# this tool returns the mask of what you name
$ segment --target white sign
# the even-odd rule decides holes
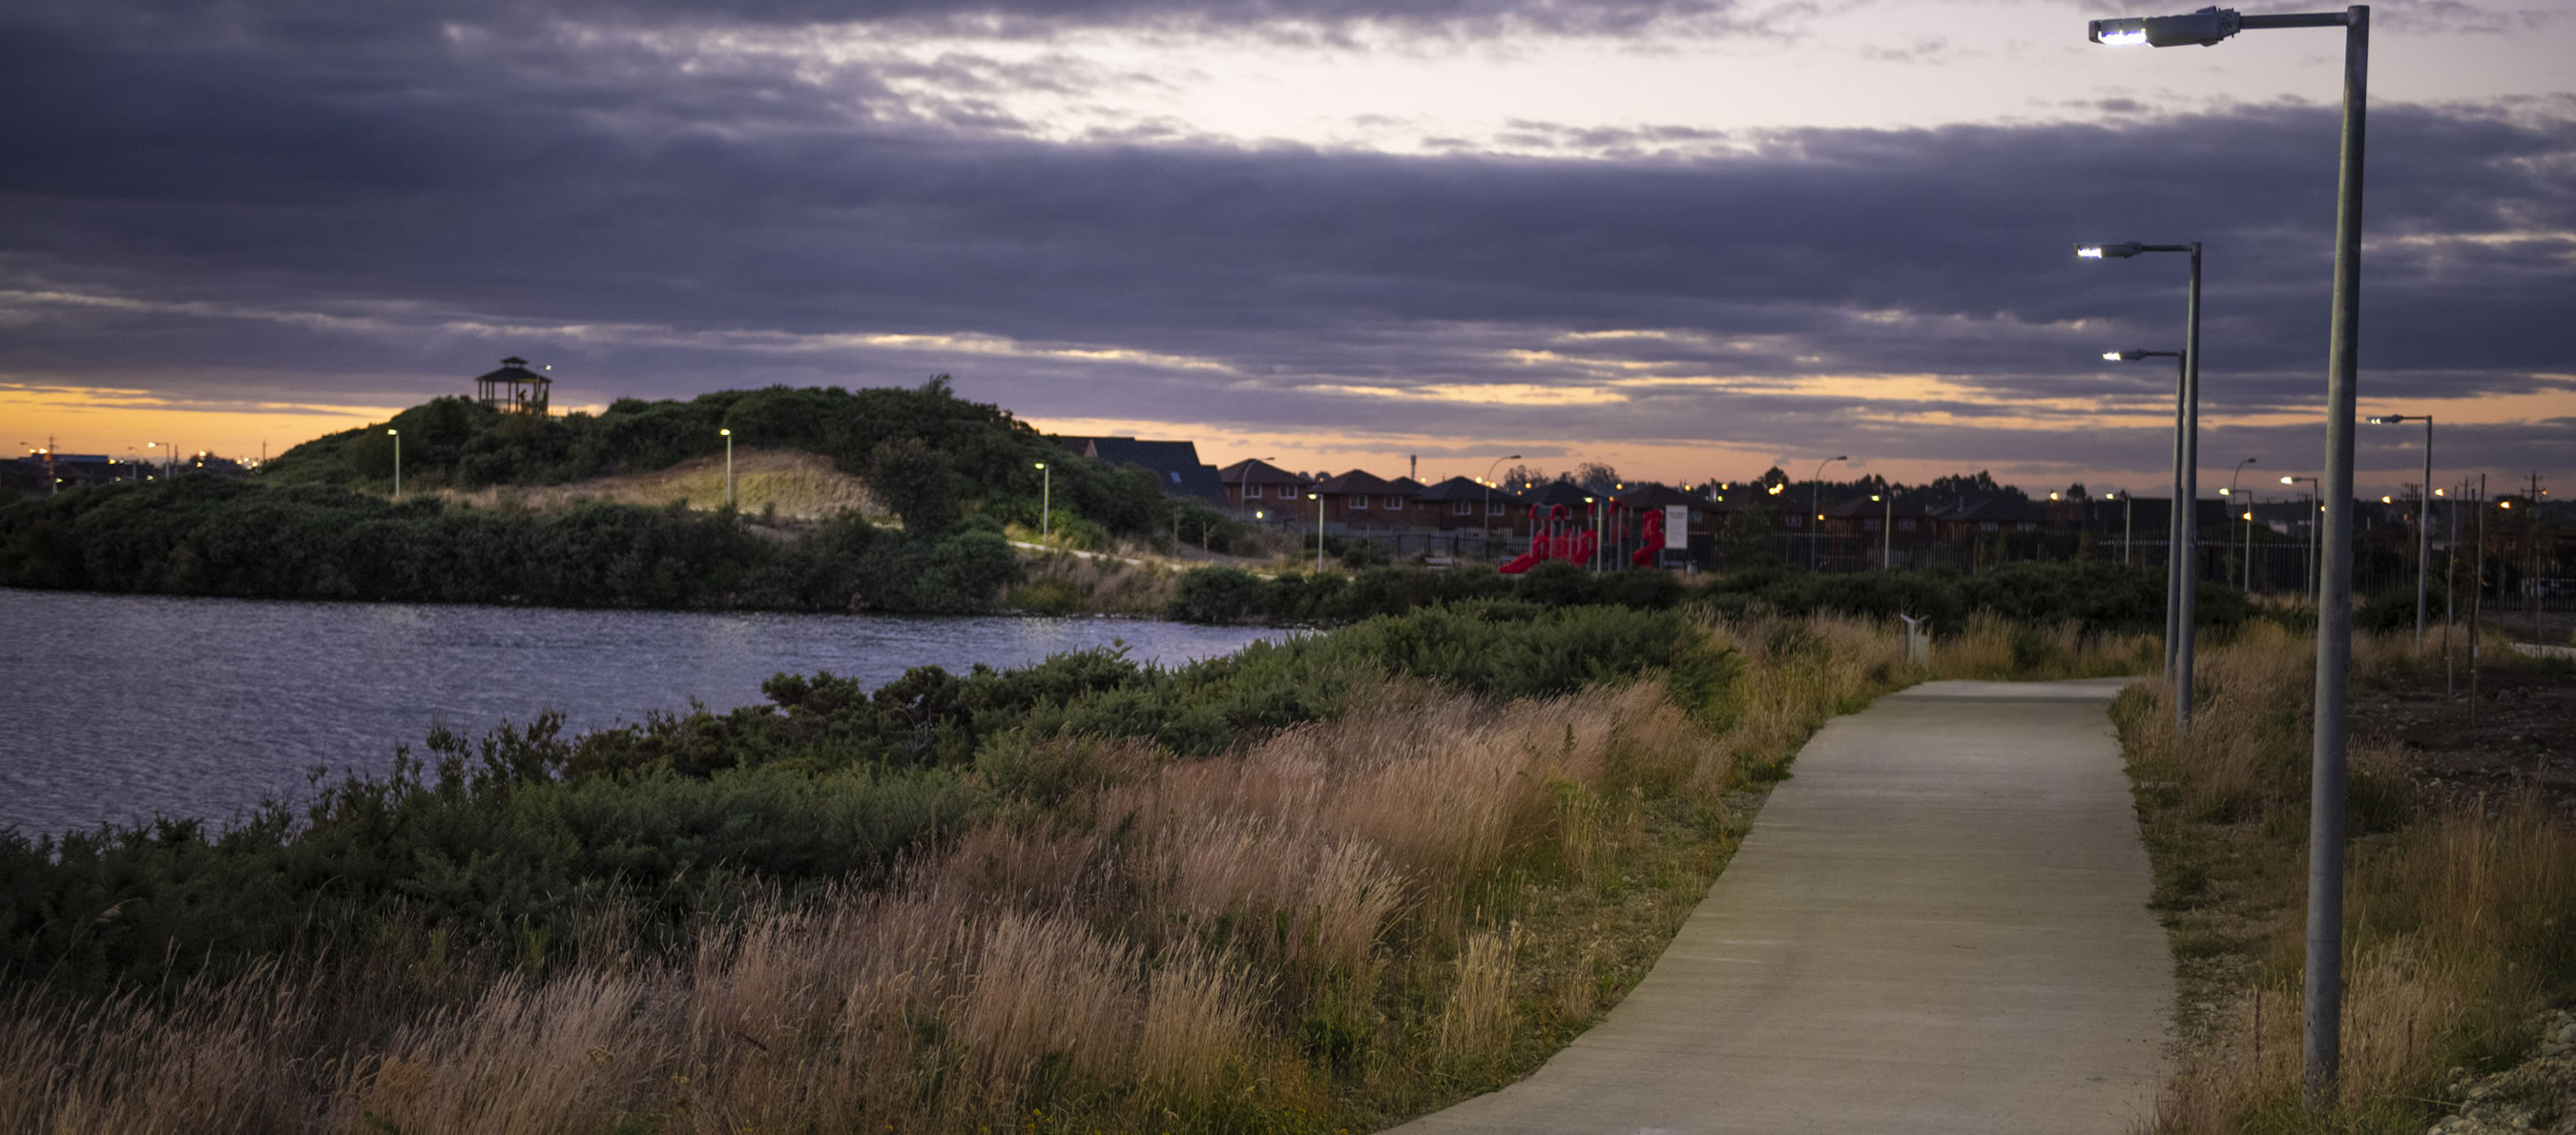
[[[1678,550],[1687,549],[1687,526],[1690,508],[1685,505],[1665,505],[1664,548],[1668,550]]]

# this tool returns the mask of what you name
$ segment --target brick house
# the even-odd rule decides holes
[[[1308,476],[1278,467],[1260,459],[1246,459],[1218,471],[1229,506],[1248,519],[1257,511],[1265,522],[1289,523],[1301,520],[1310,523],[1314,518],[1311,502],[1304,499],[1316,481]]]
[[[1346,530],[1385,530],[1430,527],[1422,522],[1423,512],[1416,495],[1422,490],[1407,479],[1390,481],[1356,469],[1318,482],[1312,489],[1321,499],[1324,523],[1328,526],[1339,524]]]

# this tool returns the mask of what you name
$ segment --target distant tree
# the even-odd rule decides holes
[[[1600,462],[1587,462],[1577,467],[1571,477],[1573,482],[1590,493],[1603,494],[1611,492],[1625,480],[1612,465]]]
[[[879,443],[872,452],[868,479],[870,488],[902,518],[907,531],[918,537],[935,537],[953,530],[961,518],[951,463],[946,455],[913,437]]]
[[[1773,562],[1769,508],[1759,503],[1750,503],[1730,511],[1719,533],[1719,548],[1724,566],[1731,570]]]
[[[1503,486],[1517,491],[1525,486],[1542,485],[1558,479],[1540,467],[1526,464],[1515,464],[1501,474],[1499,483]]]
[[[2067,500],[2081,501],[2090,499],[2087,488],[2083,482],[2078,481],[2069,485],[2064,494]]]
[[[1789,479],[1787,475],[1782,469],[1775,465],[1764,473],[1757,482],[1766,488],[1789,484]]]

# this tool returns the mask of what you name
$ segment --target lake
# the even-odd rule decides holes
[[[1124,643],[1132,660],[1169,665],[1231,653],[1278,631],[1113,619],[599,611],[463,606],[289,602],[0,590],[0,628],[13,660],[0,705],[0,826],[45,833],[165,815],[223,821],[273,794],[305,794],[310,768],[384,772],[398,743],[419,751],[434,723],[472,735],[552,709],[564,711],[568,732],[589,730],[701,704],[717,710],[764,702],[759,683],[776,673],[830,671],[875,687],[918,665],[1013,667],[1067,651]]]

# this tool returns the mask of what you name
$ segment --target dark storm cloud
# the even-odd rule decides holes
[[[1067,60],[1006,63],[974,56],[809,70],[713,46],[683,29],[416,27],[376,34],[319,6],[234,36],[197,34],[214,18],[0,16],[0,285],[0,370],[209,395],[218,390],[410,394],[507,351],[552,359],[628,394],[681,394],[720,385],[905,381],[952,370],[978,395],[1034,415],[1129,416],[1292,429],[1366,429],[1397,417],[1501,436],[1739,438],[1850,417],[1853,395],[1778,387],[1802,376],[1939,373],[1973,394],[1862,408],[1953,417],[1968,424],[1933,432],[1882,426],[1888,455],[2006,435],[2081,458],[2084,415],[2041,400],[2152,407],[2166,372],[2094,362],[2103,348],[2172,346],[2183,306],[2179,258],[2079,264],[2068,249],[2079,238],[2208,243],[2208,383],[2214,411],[2311,407],[2322,368],[2336,122],[2332,110],[2283,104],[2140,122],[1717,134],[1684,128],[1605,131],[1516,122],[1513,142],[1583,157],[1407,156],[1197,142],[1052,144],[1021,137],[999,94],[1153,80]],[[2562,102],[2511,109],[2384,106],[2374,112],[2364,353],[2374,397],[2531,394],[2576,354],[2576,112]],[[1407,401],[1313,389],[1484,384],[1605,389],[1578,407]],[[1649,12],[1667,8],[1457,5],[1428,12]],[[2563,422],[2524,440],[2565,449]]]

